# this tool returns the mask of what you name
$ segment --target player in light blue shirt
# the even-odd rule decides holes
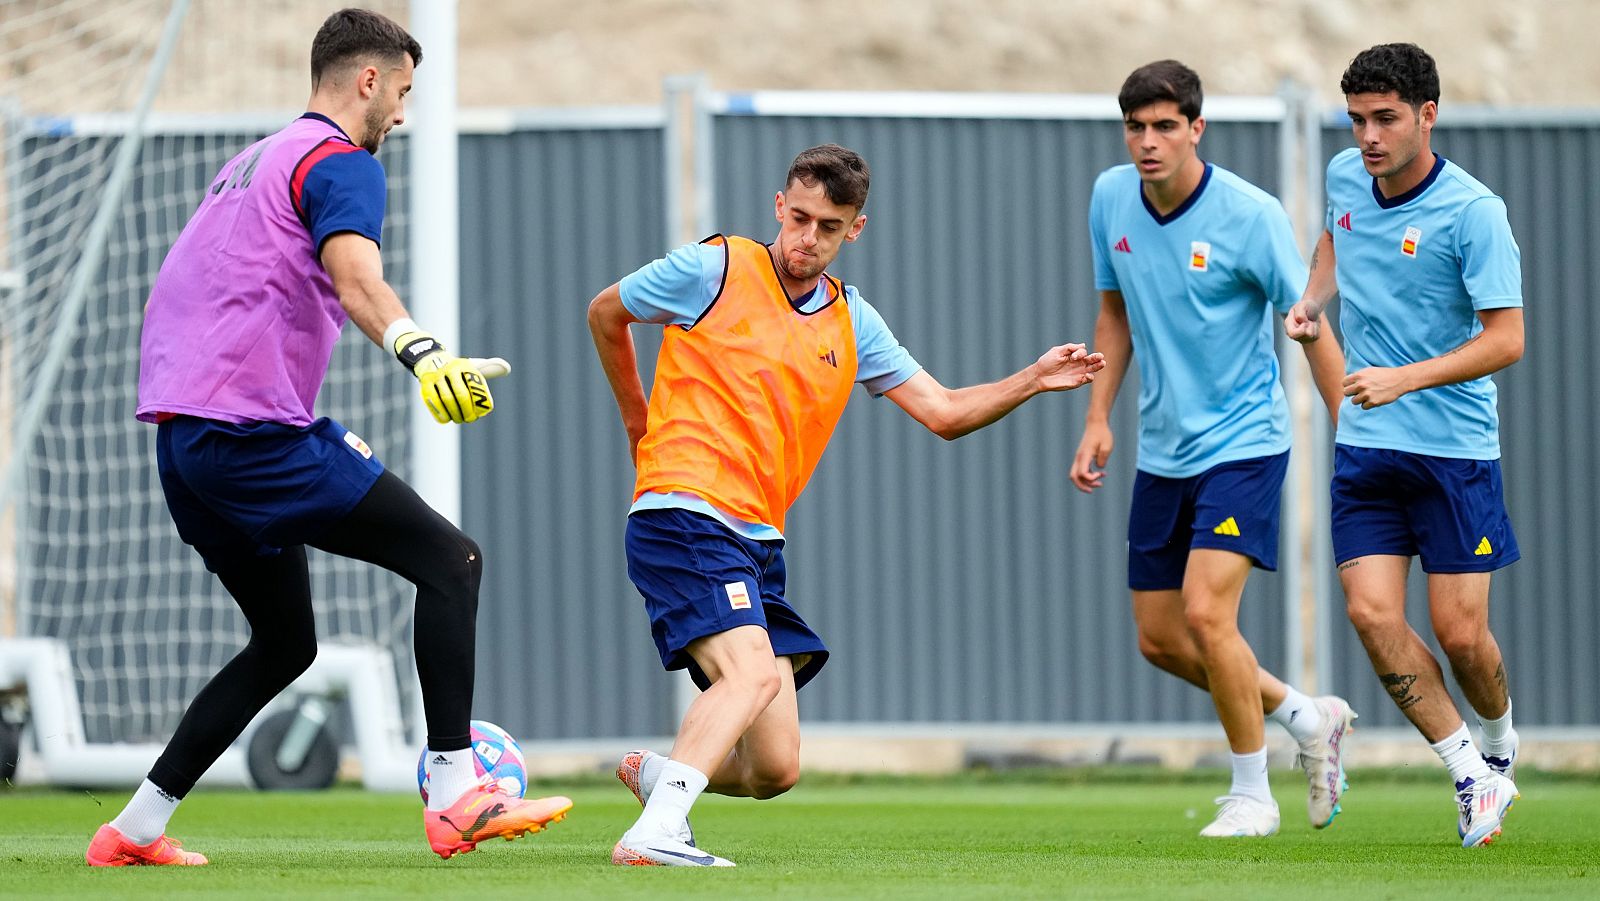
[[[1357,147],[1336,155],[1327,168],[1328,214],[1304,297],[1286,316],[1286,332],[1297,340],[1316,339],[1323,307],[1338,295],[1349,370],[1342,391],[1351,401],[1339,417],[1332,494],[1332,539],[1350,617],[1387,692],[1445,762],[1455,784],[1459,833],[1465,848],[1490,843],[1518,792],[1512,779],[1517,749],[1502,653],[1488,627],[1490,573],[1519,559],[1519,552],[1502,496],[1494,373],[1520,359],[1524,346],[1520,260],[1502,199],[1429,147],[1438,109],[1439,79],[1433,58],[1413,44],[1385,44],[1358,53],[1341,79]],[[1413,555],[1427,574],[1434,633],[1484,731],[1481,752],[1444,686],[1441,667],[1405,618],[1406,581]]]
[[[1338,746],[1354,714],[1338,697],[1311,699],[1260,668],[1236,624],[1241,596],[1252,566],[1276,569],[1280,502],[1291,439],[1290,421],[1274,349],[1275,311],[1285,311],[1298,297],[1306,275],[1286,214],[1274,197],[1196,154],[1204,126],[1200,78],[1183,64],[1167,59],[1141,67],[1126,79],[1119,97],[1130,164],[1112,167],[1096,179],[1089,209],[1096,286],[1102,297],[1095,338],[1108,363],[1094,384],[1083,436],[1072,465],[1071,480],[1086,493],[1100,487],[1113,443],[1109,417],[1130,357],[1138,361],[1141,381],[1138,467],[1129,522],[1129,581],[1142,652],[1153,664],[1211,693],[1233,752],[1233,784],[1203,836],[1267,836],[1278,830],[1279,812],[1267,786],[1264,714],[1285,727],[1300,745],[1309,785],[1308,814],[1318,829],[1332,821],[1344,783]],[[1315,380],[1332,412],[1338,410],[1342,359],[1334,340],[1305,345]]]

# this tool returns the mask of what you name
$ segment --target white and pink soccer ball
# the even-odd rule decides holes
[[[495,778],[501,792],[519,798],[524,796],[527,784],[526,762],[522,751],[513,737],[500,727],[487,721],[473,720],[469,726],[475,761],[476,774],[480,777],[488,773]],[[425,746],[418,762],[418,777],[419,791],[424,801],[428,798],[429,778],[427,750]]]

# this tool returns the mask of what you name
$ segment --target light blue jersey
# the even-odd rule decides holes
[[[690,327],[702,317],[721,291],[726,260],[724,246],[689,243],[623,278],[619,286],[622,303],[631,315],[644,322]],[[857,347],[857,382],[877,397],[908,380],[922,368],[891,332],[881,315],[860,296],[855,286],[845,285],[845,298]],[[681,493],[646,493],[637,499],[629,511],[670,508],[685,509],[718,519],[741,535],[757,540],[781,540],[782,534],[771,525],[736,520],[697,497]],[[827,303],[826,283],[819,283],[814,293],[796,308],[801,313],[812,313]]]
[[[1144,196],[1138,172],[1130,163],[1105,170],[1095,183],[1089,208],[1096,289],[1119,291],[1125,303],[1141,382],[1138,470],[1176,479],[1197,475],[1221,463],[1280,454],[1291,447],[1291,427],[1274,348],[1277,318],[1298,300],[1308,277],[1286,214],[1277,199],[1225,169],[1208,164],[1198,188],[1184,204],[1166,216],[1159,216]]]
[[[1413,190],[1386,200],[1364,167],[1358,149],[1350,148],[1333,157],[1327,168],[1327,229],[1332,234],[1341,307],[1339,315],[1348,373],[1372,366],[1394,367],[1437,357],[1458,347],[1483,330],[1476,311],[1523,306],[1520,253],[1510,230],[1504,202],[1462,169],[1439,156],[1430,174]],[[1500,458],[1496,386],[1489,377],[1406,394],[1393,403],[1368,410],[1350,404],[1341,408],[1336,443],[1463,459],[1491,460]]]

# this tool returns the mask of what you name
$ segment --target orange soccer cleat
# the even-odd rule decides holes
[[[136,845],[108,823],[101,826],[94,836],[85,855],[86,862],[92,866],[122,866],[167,865],[194,866],[207,864],[208,860],[203,854],[183,850],[179,842],[164,835],[147,845]]]
[[[561,796],[536,799],[521,799],[500,792],[493,777],[485,777],[476,787],[470,789],[445,811],[425,810],[425,830],[431,849],[445,859],[474,850],[480,841],[499,836],[509,841],[525,834],[534,833],[564,818],[573,805],[571,799]]]

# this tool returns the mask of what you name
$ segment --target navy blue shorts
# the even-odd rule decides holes
[[[329,418],[321,418],[303,428],[268,422],[236,424],[180,415],[159,424],[157,434],[157,466],[167,505],[183,541],[197,549],[211,572],[240,557],[273,555],[283,548],[312,542],[349,513],[371,488],[385,467],[360,438]]]
[[[830,655],[825,645],[784,598],[786,574],[781,541],[755,541],[741,536],[706,515],[679,509],[657,509],[637,511],[628,517],[625,540],[629,576],[643,596],[661,661],[667,670],[688,669],[696,684],[705,690],[711,683],[685,650],[692,641],[748,624],[766,628],[775,656],[810,657],[794,674],[797,689],[814,677]]]
[[[1401,451],[1336,445],[1331,493],[1332,538],[1336,565],[1367,555],[1420,556],[1423,571],[1442,574],[1494,571],[1517,561],[1521,554],[1504,504],[1500,461],[1438,457]]]
[[[1222,463],[1190,478],[1170,478],[1137,471],[1133,492],[1128,531],[1128,580],[1131,591],[1153,591],[1181,589],[1190,549],[1211,548],[1237,552],[1264,570],[1275,570],[1278,555],[1281,495],[1289,455],[1287,451],[1277,455]]]

